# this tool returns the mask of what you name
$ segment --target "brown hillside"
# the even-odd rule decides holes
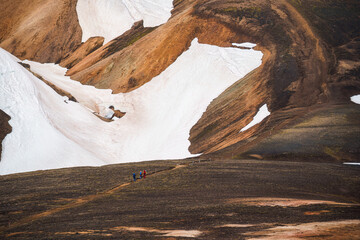
[[[47,0],[2,0],[0,3],[1,14],[0,15],[0,46],[20,58],[32,60],[40,62],[57,62],[69,52],[75,49],[81,42],[81,29],[78,23],[76,11],[76,6],[77,0],[63,0],[59,1]]]
[[[75,65],[83,59],[88,55],[93,52],[99,48],[103,45],[104,39],[103,37],[90,37],[86,42],[81,44],[75,51],[71,52],[69,52],[69,54],[63,58],[59,64],[61,66],[69,69]]]
[[[285,156],[289,157],[331,158],[335,160],[359,160],[360,133],[356,119],[360,108],[354,104],[336,106],[337,103],[349,102],[349,96],[360,92],[359,83],[359,58],[353,54],[359,55],[359,42],[352,38],[348,38],[350,28],[319,34],[321,27],[332,22],[339,25],[350,26],[360,20],[351,14],[355,11],[359,11],[359,4],[353,1],[340,5],[335,1],[326,2],[304,1],[300,4],[296,1],[254,1],[238,4],[214,1],[206,5],[198,5],[198,14],[205,16],[215,16],[223,21],[240,29],[253,29],[256,34],[252,37],[254,42],[260,42],[263,47],[270,50],[272,59],[264,60],[262,66],[227,90],[210,105],[200,121],[192,129],[190,139],[192,143],[190,149],[194,152],[213,152],[234,145],[226,150],[228,157],[245,152],[249,149],[263,157],[278,157]],[[297,133],[288,134],[286,138],[278,138],[279,130],[285,128],[297,128],[294,122],[297,118],[314,111],[313,118],[321,118],[323,114],[329,114],[328,118],[330,122],[338,122],[339,126],[335,128],[330,127],[322,122],[308,126],[307,130]],[[240,129],[250,122],[257,109],[249,107],[249,103],[258,107],[266,101],[272,114],[263,124],[252,128],[243,133],[239,133]],[[352,19],[344,16],[336,19],[331,15],[323,15],[322,20],[314,24],[311,20],[318,15],[317,8],[324,12],[329,11],[348,10]],[[329,41],[331,34],[343,35],[340,47]],[[336,118],[345,118],[349,120],[339,122]],[[265,98],[260,98],[261,94],[267,94]],[[242,21],[232,21],[236,17]],[[251,91],[259,94],[251,96]],[[321,108],[323,112],[317,112],[317,108]],[[330,104],[316,106],[322,103]],[[308,15],[302,16],[305,11]],[[315,9],[312,13],[309,9]]]

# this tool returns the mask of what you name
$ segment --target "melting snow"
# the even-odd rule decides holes
[[[66,70],[53,64],[43,64],[25,61],[31,65],[31,69],[56,85],[71,93],[80,103],[69,102],[67,103],[51,89],[20,66],[12,56],[3,50],[0,52],[2,65],[7,66],[1,69],[1,92],[5,92],[0,99],[0,107],[13,118],[10,122],[14,131],[7,136],[3,143],[3,154],[0,166],[0,174],[81,165],[93,165],[161,159],[179,159],[193,156],[188,150],[190,144],[188,140],[191,127],[197,122],[212,100],[238,80],[261,64],[262,52],[235,48],[223,48],[199,43],[195,38],[189,49],[180,56],[173,64],[147,84],[129,93],[111,94],[111,90],[103,90],[83,85],[64,76]],[[104,114],[109,105],[126,112],[124,117],[110,123],[102,121],[92,114],[93,110]]]
[[[128,31],[136,21],[144,20],[144,27],[152,27],[160,25],[166,22],[170,18],[172,8],[173,10],[172,0],[78,0],[76,8],[80,25],[83,32],[82,41],[84,42],[89,38],[95,36],[103,36],[105,40],[104,44]]]
[[[247,42],[243,43],[239,43],[241,44],[237,43],[234,43],[231,45],[239,47],[253,48],[257,45],[256,44]]]
[[[260,108],[258,112],[254,117],[252,121],[246,126],[239,131],[242,132],[250,128],[259,123],[268,116],[270,115],[270,114],[269,110],[268,112],[267,103]]]
[[[360,104],[360,93],[359,95],[355,95],[351,97],[351,101],[357,104]]]
[[[342,164],[347,165],[356,165],[360,166],[360,163],[354,162],[345,162]]]

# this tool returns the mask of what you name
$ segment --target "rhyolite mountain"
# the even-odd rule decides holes
[[[262,65],[231,86],[213,101],[190,132],[190,152],[207,154],[214,157],[282,159],[356,161],[360,160],[360,106],[350,101],[350,97],[360,93],[360,3],[356,0],[332,0],[326,1],[304,0],[208,0],[174,0],[171,18],[166,23],[156,27],[144,27],[142,21],[135,23],[131,29],[104,45],[102,37],[95,37],[81,43],[81,31],[76,12],[76,0],[35,0],[2,0],[0,4],[0,47],[20,58],[43,62],[53,62],[69,69],[66,74],[74,80],[100,88],[111,88],[114,93],[129,92],[140,87],[162,72],[190,47],[191,41],[196,37],[200,42],[229,48],[233,43],[250,42],[258,44],[255,49],[263,53]],[[244,132],[238,132],[250,122],[260,107],[266,103],[271,115],[259,124]],[[1,125],[7,126],[8,117],[1,112]],[[11,130],[6,126],[6,131],[1,131],[1,139]]]

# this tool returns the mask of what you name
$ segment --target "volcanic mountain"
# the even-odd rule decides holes
[[[0,100],[3,148],[0,165],[1,174],[68,166],[91,165],[148,160],[185,158],[200,155],[215,158],[297,159],[303,161],[358,161],[360,157],[360,106],[356,103],[360,93],[359,69],[360,65],[360,7],[358,1],[270,0],[235,1],[231,0],[118,1],[48,0],[5,0],[0,3],[1,12],[0,19],[1,73]],[[92,113],[104,115],[109,105],[126,112],[125,116],[112,122],[104,122]]]

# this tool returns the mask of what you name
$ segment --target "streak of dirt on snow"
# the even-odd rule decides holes
[[[84,42],[89,38],[95,36],[103,36],[105,39],[104,44],[128,31],[136,21],[144,20],[144,27],[152,27],[160,25],[166,22],[170,18],[172,8],[173,10],[172,0],[78,0],[76,8],[78,16],[79,23],[83,31],[82,40]]]
[[[297,207],[305,205],[323,204],[332,205],[338,205],[351,206],[355,204],[347,203],[343,203],[331,201],[319,200],[296,199],[290,198],[264,198],[260,197],[258,198],[242,198],[230,199],[226,202],[231,203],[237,203],[252,206],[271,206],[292,207]]]
[[[282,226],[275,227],[264,230],[257,231],[245,233],[246,236],[250,236],[246,239],[250,240],[253,239],[273,240],[284,239],[298,240],[296,239],[335,239],[360,239],[360,220],[345,220],[341,221],[321,222],[315,222],[300,224],[289,224]]]

